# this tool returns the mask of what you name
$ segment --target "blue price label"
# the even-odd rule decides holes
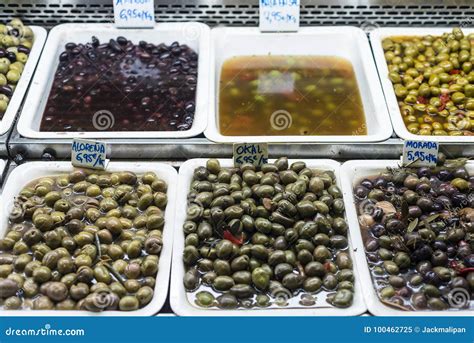
[[[436,166],[439,147],[438,142],[422,141],[416,141],[408,140],[404,142],[403,152],[402,163],[405,166],[409,165],[414,167],[423,166]]]
[[[121,27],[134,27],[139,28],[150,27],[154,27],[155,22],[154,9],[154,0],[114,0],[114,14],[115,22],[116,26]]]
[[[107,151],[105,142],[89,140],[78,139],[74,139],[71,146],[71,162],[74,166],[95,169],[104,170],[106,166],[106,151]]]
[[[298,31],[299,27],[300,5],[300,0],[260,0],[260,18],[259,27],[262,32],[285,32]]]
[[[260,166],[268,162],[268,143],[235,143],[233,146],[233,154],[234,166],[239,166],[245,163],[249,163],[256,166]]]

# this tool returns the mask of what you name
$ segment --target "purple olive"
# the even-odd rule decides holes
[[[438,275],[434,271],[430,270],[425,274],[423,278],[425,282],[431,284],[435,286],[440,286],[442,283],[442,281]]]
[[[125,37],[121,36],[120,36],[118,37],[117,38],[117,42],[121,45],[125,45],[129,42],[128,41]]]
[[[435,250],[432,255],[431,260],[433,266],[446,266],[448,261],[448,257],[446,253],[443,251],[439,250]]]
[[[354,190],[354,193],[356,197],[360,199],[364,199],[367,197],[369,190],[365,187],[361,185],[357,186],[356,187]]]
[[[59,57],[59,60],[62,62],[64,62],[68,60],[69,58],[69,54],[66,52],[62,52]]]
[[[18,29],[14,28],[10,30],[9,29],[8,34],[12,36],[19,37],[20,35],[20,33]]]
[[[13,52],[7,52],[6,56],[9,60],[12,63],[16,62],[17,58],[16,59],[16,54]]]
[[[378,207],[376,207],[373,211],[372,216],[374,220],[379,221],[383,218],[384,213],[382,209]]]
[[[430,168],[426,167],[422,167],[418,169],[417,173],[418,177],[429,177],[431,176],[431,172]]]
[[[392,218],[387,221],[386,226],[387,231],[393,233],[401,233],[405,228],[405,226],[402,221],[398,220],[399,219]]]
[[[438,249],[436,250],[444,251],[444,253],[447,249],[447,246],[445,242],[437,240],[433,242],[433,248]]]
[[[375,237],[379,237],[385,234],[386,232],[385,226],[382,224],[374,224],[370,229],[370,230]]]
[[[420,207],[415,205],[416,206],[409,206],[409,208],[408,213],[409,217],[413,218],[417,218],[421,216],[422,214],[422,209],[421,211]]]
[[[467,195],[462,193],[457,193],[453,195],[451,197],[453,205],[457,207],[467,207],[468,203],[469,204]]]
[[[451,199],[444,195],[441,195],[435,199],[435,203],[438,204],[439,204],[445,209],[447,209],[451,208],[452,204]]]
[[[434,202],[430,199],[426,197],[420,197],[416,203],[419,208],[423,211],[426,212],[431,211],[433,203]]]
[[[13,91],[11,87],[7,85],[3,86],[0,86],[0,94],[3,94],[9,97],[11,97],[13,93]]]
[[[438,174],[439,179],[443,181],[447,181],[453,178],[452,173],[448,170],[443,169],[439,171]]]
[[[467,266],[465,267],[470,267],[470,268],[474,267],[474,254],[471,254],[464,257],[464,264]]]
[[[416,187],[416,192],[421,193],[429,193],[431,189],[431,185],[425,182],[420,182]]]
[[[453,171],[453,178],[459,178],[466,179],[466,181],[469,177],[469,174],[466,169],[467,168],[461,167]]]
[[[451,245],[447,247],[446,252],[449,258],[453,258],[457,253],[457,248]]]
[[[418,262],[430,259],[432,254],[432,250],[430,246],[425,244],[419,248],[412,252],[411,257],[413,261]]]
[[[17,51],[23,53],[28,54],[30,53],[30,49],[26,47],[23,45],[19,45],[17,49],[19,50]]]

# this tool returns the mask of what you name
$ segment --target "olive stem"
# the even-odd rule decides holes
[[[101,248],[99,238],[96,232],[95,234],[95,243],[97,250],[98,254],[97,259],[100,260],[101,260],[102,256]]]
[[[104,263],[104,265],[109,271],[117,280],[118,281],[123,285],[125,283],[122,276],[109,264],[108,263]]]

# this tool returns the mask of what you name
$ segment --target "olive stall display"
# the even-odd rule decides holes
[[[250,164],[235,167],[223,168],[216,159],[207,160],[206,166],[195,168],[188,196],[189,201],[184,224],[185,244],[182,257],[185,268],[183,283],[188,295],[188,300],[198,307],[216,309],[313,308],[344,308],[352,305],[354,294],[354,275],[348,240],[348,226],[345,219],[344,203],[333,172],[310,168],[302,161],[289,164],[287,158],[280,158],[274,162],[257,167]]]
[[[25,186],[15,199],[9,215],[8,231],[0,241],[0,308],[7,310],[78,310],[98,312],[111,310],[132,311],[145,307],[153,298],[161,251],[163,246],[162,233],[164,222],[164,214],[167,203],[167,184],[153,172],[147,172],[139,176],[129,171],[108,173],[88,171],[77,169],[68,174],[42,177]]]
[[[374,286],[381,302],[385,305],[400,310],[409,311],[474,310],[474,175],[467,170],[464,164],[466,159],[448,160],[434,168],[423,167],[415,168],[403,167],[389,168],[378,175],[368,176],[357,183],[353,191],[367,261]]]
[[[198,67],[198,54],[187,45],[174,42],[170,44],[154,44],[141,41],[136,44],[122,36],[102,42],[94,35],[90,42],[84,44],[71,42],[65,44],[65,50],[60,53],[58,65],[41,122],[40,131],[59,132],[107,131],[185,131],[190,129],[194,121]],[[103,122],[100,118],[106,118]]]
[[[0,23],[0,119],[2,119],[7,109],[10,100],[23,71],[33,44],[34,36],[33,32],[31,28],[23,24],[21,20],[17,19],[13,19],[5,25]]]
[[[451,32],[447,32],[441,36],[411,36],[389,37],[382,41],[382,45],[389,72],[388,76],[392,83],[404,122],[408,131],[413,134],[443,136],[474,136],[474,73],[473,64],[474,34],[465,35],[461,29],[455,27]]]

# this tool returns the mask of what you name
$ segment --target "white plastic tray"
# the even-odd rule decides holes
[[[44,28],[37,26],[30,26],[34,35],[33,45],[29,55],[20,79],[14,91],[2,120],[0,120],[0,135],[5,134],[10,128],[19,110],[25,94],[28,88],[28,86],[32,77],[41,54],[46,39],[47,33]]]
[[[3,180],[3,176],[5,171],[6,164],[6,160],[0,159],[0,194],[1,196]]]
[[[382,141],[389,138],[393,132],[377,73],[366,34],[361,29],[354,27],[301,27],[297,33],[261,33],[258,28],[242,27],[219,27],[211,30],[210,79],[210,96],[208,126],[205,132],[206,137],[213,141],[226,143],[237,142],[369,142]],[[343,57],[351,62],[355,72],[364,109],[368,134],[364,136],[348,135],[322,136],[225,136],[220,133],[218,119],[218,87],[222,65],[229,57],[249,55],[314,55]]]
[[[342,183],[347,219],[348,217],[351,238],[355,251],[355,255],[361,280],[364,285],[363,290],[363,295],[367,306],[370,313],[377,316],[464,316],[469,315],[473,311],[466,310],[432,311],[428,310],[418,311],[408,311],[398,310],[385,305],[380,301],[375,289],[371,276],[366,258],[365,249],[360,230],[356,208],[354,203],[353,190],[357,183],[369,176],[373,176],[377,175],[388,167],[396,168],[401,161],[395,160],[354,160],[343,163],[341,170]],[[470,173],[474,173],[474,163],[469,162],[467,168]]]
[[[447,142],[460,143],[466,142],[474,143],[474,137],[470,136],[426,136],[413,134],[408,131],[403,120],[392,83],[388,76],[389,72],[384,55],[382,44],[383,39],[394,36],[417,36],[430,35],[439,36],[447,32],[451,32],[453,28],[408,28],[404,27],[390,28],[379,28],[370,32],[370,40],[380,79],[382,84],[383,90],[393,126],[396,133],[400,138],[410,140]],[[474,29],[462,28],[465,34],[473,33]]]
[[[188,301],[183,283],[183,279],[185,271],[182,259],[185,238],[182,228],[185,221],[187,205],[187,197],[195,168],[201,166],[205,166],[207,159],[191,159],[182,164],[179,171],[178,194],[176,212],[176,217],[173,258],[171,280],[170,301],[172,309],[177,315],[186,316],[354,316],[362,314],[367,310],[363,300],[361,283],[358,275],[356,262],[351,248],[349,251],[353,260],[353,269],[355,277],[355,288],[353,305],[348,308],[343,309],[337,308],[296,308],[287,309],[283,308],[267,309],[238,309],[234,310],[208,309],[199,308]],[[339,174],[340,164],[334,160],[322,159],[320,160],[302,160],[311,168],[316,168],[324,170],[330,170],[334,172],[337,179],[337,183],[340,187]],[[234,162],[230,159],[219,159],[220,163],[222,167],[231,167]],[[349,236],[349,246],[352,247],[351,240]],[[290,160],[291,163],[297,160]]]
[[[168,201],[165,213],[165,223],[163,231],[163,247],[160,255],[158,272],[152,301],[144,308],[133,311],[107,311],[96,313],[85,311],[31,310],[0,310],[0,316],[151,316],[159,312],[165,301],[168,290],[171,259],[176,195],[177,171],[168,164],[153,162],[110,162],[107,168],[107,172],[120,171],[131,171],[139,174],[149,171],[153,171],[168,184],[167,194]],[[5,236],[8,224],[8,211],[13,200],[25,185],[38,178],[50,175],[57,175],[70,172],[73,168],[69,162],[30,162],[19,166],[14,169],[6,180],[1,198],[0,215],[0,238]]]
[[[55,27],[50,31],[45,47],[47,53],[43,54],[18,123],[18,131],[22,136],[30,138],[71,138],[75,137],[84,138],[183,138],[195,136],[201,134],[206,127],[209,65],[209,40],[210,30],[207,25],[194,22],[156,24],[153,29],[120,29],[111,24],[62,24]],[[196,93],[195,117],[192,127],[186,131],[134,131],[62,132],[43,132],[39,131],[41,121],[58,64],[59,55],[64,49],[64,45],[69,42],[84,43],[89,42],[92,36],[96,36],[101,42],[122,35],[136,44],[141,40],[156,44],[163,43],[170,44],[175,41],[186,44],[198,53],[198,77]]]

